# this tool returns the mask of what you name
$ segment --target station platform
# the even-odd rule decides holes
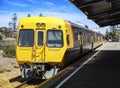
[[[58,77],[59,78],[54,78],[48,82],[49,83],[45,85],[40,87],[41,88],[120,88],[120,42],[108,42],[106,43],[98,49],[96,51],[94,54],[95,55],[90,56],[87,61],[81,64],[76,65],[75,67],[71,68],[73,70],[69,72],[66,75]]]

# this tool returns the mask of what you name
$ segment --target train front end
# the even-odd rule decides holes
[[[62,62],[63,57],[66,50],[66,43],[64,42],[66,39],[65,37],[64,39],[65,33],[64,21],[62,19],[49,17],[27,17],[29,18],[24,18],[19,21],[18,31],[17,46],[16,51],[18,64],[20,65],[21,74],[23,78],[30,78],[39,77],[45,79],[46,79],[52,76],[58,72],[63,63]]]

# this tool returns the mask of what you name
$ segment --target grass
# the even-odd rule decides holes
[[[9,72],[11,72],[11,70],[7,69],[0,69],[0,73]]]
[[[0,86],[1,87],[2,87],[1,83]]]
[[[16,56],[16,47],[11,45],[7,45],[3,47],[3,54],[1,54],[5,57],[15,58]]]
[[[15,68],[21,68],[17,65],[12,66]]]

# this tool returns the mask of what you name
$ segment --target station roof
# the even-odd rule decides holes
[[[105,26],[110,26],[120,24],[120,0],[69,0],[79,9],[86,15],[87,15],[88,19],[91,19],[92,20],[100,26],[102,27]]]

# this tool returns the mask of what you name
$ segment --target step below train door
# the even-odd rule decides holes
[[[36,62],[45,62],[45,30],[37,30],[36,35],[36,45],[35,49],[36,57],[35,55]]]

